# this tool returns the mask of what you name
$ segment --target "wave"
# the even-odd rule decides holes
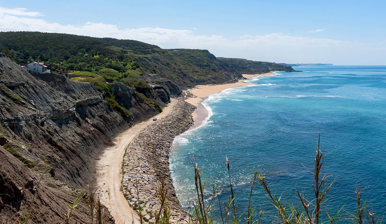
[[[281,72],[274,72],[273,74],[265,76],[258,76],[252,77],[248,79],[247,80],[247,81],[251,81],[251,82],[266,78],[273,77],[273,76],[277,76],[281,75]]]
[[[260,77],[253,77],[251,78],[244,81],[245,82],[251,82],[260,80]]]
[[[334,95],[297,95],[293,98],[343,98],[345,97]]]
[[[175,137],[174,141],[177,146],[180,146],[189,144],[190,141],[188,140],[189,139],[181,135],[180,135],[176,137]]]
[[[346,97],[334,95],[303,95],[287,96],[276,96],[272,95],[274,96],[264,96],[264,98],[346,98]]]
[[[189,139],[190,139],[189,135],[200,129],[213,123],[211,119],[214,114],[214,112],[211,105],[226,99],[234,101],[244,101],[237,97],[233,98],[234,95],[242,94],[244,92],[249,91],[245,88],[251,86],[241,86],[233,88],[226,89],[218,93],[211,95],[202,102],[200,103],[205,109],[207,111],[207,115],[200,125],[196,127],[190,129],[178,136],[176,136],[172,144],[172,150],[189,145],[190,143]],[[177,197],[179,198],[181,202],[184,207],[188,207],[190,202],[190,196],[188,192],[186,192],[186,185],[180,182],[184,180],[177,181],[178,177],[177,173],[174,172],[176,167],[182,166],[181,161],[176,160],[176,157],[170,155],[169,161],[169,165],[174,186],[176,190]],[[214,192],[206,192],[206,201],[212,200],[223,194],[226,189],[220,188],[215,193],[215,195],[208,194]],[[235,187],[249,183],[249,185],[251,180],[247,179],[240,182],[235,183]],[[267,83],[256,85],[250,85],[253,86],[270,86],[275,84]],[[177,154],[174,156],[178,156]]]
[[[267,83],[262,83],[255,86],[272,86],[277,84]]]
[[[211,123],[210,119],[213,115],[214,113],[210,105],[213,103],[217,103],[226,98],[230,95],[244,92],[245,90],[241,87],[238,87],[234,88],[226,89],[218,93],[211,95],[202,102],[201,101],[201,105],[204,107],[208,114],[207,115],[200,124],[199,126],[190,129],[182,134],[183,135],[187,135],[201,128],[206,126]],[[234,101],[243,101],[241,100],[235,99]]]

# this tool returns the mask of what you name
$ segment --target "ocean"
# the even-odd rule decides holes
[[[242,219],[247,215],[248,201],[254,171],[264,174],[272,192],[281,197],[282,202],[289,202],[294,205],[301,205],[297,199],[296,190],[303,193],[309,200],[313,200],[313,163],[320,133],[321,149],[326,154],[324,173],[329,175],[328,183],[335,182],[326,197],[323,213],[328,212],[333,215],[341,209],[339,216],[341,222],[349,221],[356,213],[356,189],[360,188],[363,200],[368,208],[378,216],[382,217],[386,210],[386,66],[348,66],[314,65],[293,67],[300,72],[280,72],[273,76],[259,77],[249,81],[260,84],[229,89],[209,97],[203,102],[210,115],[202,125],[175,138],[170,159],[170,166],[175,188],[181,204],[189,211],[195,198],[194,177],[194,163],[199,167],[206,188],[207,198],[209,202],[214,188],[216,193],[214,197],[214,219],[220,222],[220,212],[217,205],[226,202],[230,195],[229,182],[226,169],[226,156],[230,162],[232,179],[235,189],[237,210]],[[255,185],[252,198],[252,206],[256,214],[261,210],[264,223],[270,223],[278,220],[276,211],[261,186]]]

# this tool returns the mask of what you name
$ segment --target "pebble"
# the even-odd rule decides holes
[[[187,103],[180,98],[174,108],[173,113],[161,119],[145,128],[130,144],[126,150],[123,163],[123,178],[122,182],[123,188],[123,193],[128,196],[128,203],[134,205],[137,201],[137,195],[138,193],[140,202],[145,202],[142,216],[147,218],[150,222],[154,222],[155,212],[159,210],[161,203],[159,199],[159,190],[162,180],[164,180],[166,189],[168,189],[167,200],[167,204],[171,213],[171,223],[188,223],[188,214],[182,209],[175,192],[170,174],[169,165],[169,155],[174,137],[187,130],[193,123],[191,115],[195,107]]]

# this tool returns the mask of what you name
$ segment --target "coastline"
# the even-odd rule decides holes
[[[188,213],[185,212],[180,204],[176,194],[171,176],[169,161],[169,156],[174,138],[187,130],[192,126],[193,122],[191,115],[196,108],[188,103],[182,98],[176,99],[177,103],[171,109],[173,112],[161,118],[157,115],[158,120],[154,121],[140,132],[128,145],[123,159],[122,170],[122,188],[123,194],[132,208],[137,209],[139,204],[143,209],[142,213],[145,222],[154,222],[154,214],[159,211],[161,204],[159,197],[161,185],[164,183],[164,188],[167,192],[166,197],[167,204],[171,215],[170,219],[171,223],[188,223]]]
[[[161,182],[164,182],[167,190],[167,198],[172,223],[187,223],[188,215],[183,209],[177,197],[172,180],[169,162],[169,156],[172,146],[175,137],[190,129],[199,127],[204,121],[210,117],[210,112],[202,102],[209,96],[230,88],[259,84],[257,83],[249,83],[245,81],[254,77],[274,75],[275,71],[261,74],[245,75],[238,82],[225,84],[211,85],[199,85],[194,88],[185,91],[184,96],[173,100],[157,117],[156,122],[151,118],[128,129],[114,139],[114,146],[107,148],[103,154],[97,162],[97,193],[103,203],[109,210],[117,223],[139,223],[140,219],[136,210],[140,204],[143,208],[142,216],[145,222],[154,221],[153,214],[159,210],[160,204],[158,196]]]
[[[210,113],[203,103],[210,95],[216,94],[221,92],[227,89],[245,86],[255,85],[259,85],[261,83],[255,83],[245,82],[255,77],[270,76],[275,75],[277,71],[273,71],[268,73],[256,74],[242,74],[243,78],[234,83],[221,84],[197,85],[196,87],[189,89],[185,91],[185,95],[187,95],[185,101],[191,104],[197,108],[192,114],[192,116],[194,123],[192,127],[193,129],[198,127],[202,125],[208,117]]]
[[[131,142],[145,129],[153,123],[152,117],[147,120],[134,125],[121,133],[113,139],[113,145],[105,149],[98,160],[96,162],[96,194],[104,206],[108,209],[115,220],[115,223],[120,224],[133,223],[138,224],[140,223],[138,214],[128,202],[122,192],[122,186],[121,182],[122,178],[122,168],[123,158],[126,152],[126,149]],[[163,113],[157,115],[158,118],[162,119],[162,118],[172,114],[174,107],[177,103],[177,99],[171,99],[171,102],[163,109]]]

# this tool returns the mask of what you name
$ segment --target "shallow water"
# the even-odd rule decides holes
[[[229,89],[209,97],[203,104],[209,109],[210,118],[199,128],[185,133],[175,139],[173,151],[170,158],[172,175],[178,196],[182,204],[188,209],[195,197],[193,164],[197,164],[207,185],[208,196],[214,185],[218,192],[215,203],[226,201],[230,194],[224,157],[228,156],[231,164],[232,181],[235,185],[238,212],[245,215],[247,211],[249,192],[254,170],[258,170],[267,176],[267,180],[273,191],[287,201],[298,203],[296,199],[296,189],[306,194],[312,200],[312,175],[313,159],[317,144],[318,133],[321,135],[321,148],[326,154],[325,173],[332,175],[331,181],[335,181],[333,188],[328,194],[325,209],[331,213],[337,212],[343,205],[342,218],[355,214],[356,188],[360,187],[368,208],[372,209],[377,215],[382,216],[386,210],[386,70],[386,66],[305,66],[294,68],[304,72],[290,73],[279,73],[275,76],[256,78],[253,82],[265,84]],[[256,186],[253,196],[253,206],[256,212],[263,210],[263,218],[267,221],[276,220],[277,214],[261,187]],[[215,218],[219,220],[219,212],[215,212]]]

